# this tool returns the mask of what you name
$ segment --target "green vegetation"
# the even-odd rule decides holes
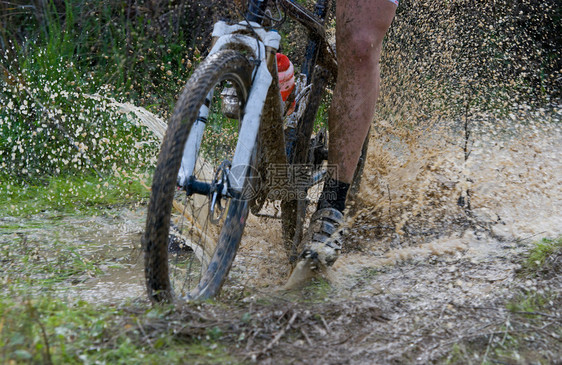
[[[507,309],[512,313],[513,319],[509,320],[501,329],[504,335],[498,335],[497,340],[492,342],[488,351],[488,363],[503,362],[545,363],[549,363],[551,358],[556,358],[556,349],[544,349],[549,352],[536,350],[536,338],[545,335],[555,339],[562,337],[562,327],[555,320],[557,311],[561,302],[559,294],[546,292],[542,293],[531,291],[525,294],[518,295],[506,304]],[[547,329],[545,333],[541,328]]]
[[[210,339],[205,336],[187,341],[177,337],[171,330],[155,334],[147,334],[143,326],[155,314],[150,310],[138,308],[136,313],[119,308],[104,306],[94,306],[79,300],[67,303],[48,296],[20,298],[21,293],[5,293],[0,294],[0,358],[2,363],[66,363],[104,363],[121,364],[158,363],[164,359],[167,364],[186,363],[212,364],[221,363],[227,364],[237,363],[216,340],[220,338],[220,334],[213,334]]]
[[[80,177],[52,177],[43,183],[29,184],[11,181],[8,177],[0,178],[2,186],[0,190],[0,215],[27,216],[45,211],[65,213],[70,214],[80,212],[95,211],[101,207],[140,202],[147,199],[150,191],[145,186],[150,184],[148,175],[128,175],[125,170],[117,176],[110,176],[102,178],[92,175],[84,175]]]
[[[0,111],[0,153],[3,175],[15,181],[32,183],[50,176],[69,176],[95,173],[100,176],[119,173],[124,169],[131,171],[138,171],[145,169],[150,160],[154,157],[158,143],[147,131],[134,116],[122,114],[108,99],[92,97],[80,88],[94,88],[100,83],[85,81],[68,81],[67,75],[73,68],[72,63],[59,59],[59,64],[43,65],[41,61],[43,56],[47,57],[46,52],[39,51],[37,57],[32,57],[25,66],[29,67],[17,75],[9,73],[9,79],[13,84],[5,84],[0,91],[0,103],[3,107]],[[104,93],[103,88],[96,91]]]
[[[101,263],[100,259],[92,261],[92,255],[84,245],[69,244],[61,240],[52,240],[49,244],[40,243],[23,235],[17,235],[17,233],[10,238],[0,241],[4,266],[1,270],[6,283],[19,288],[25,288],[29,293],[38,291],[31,288],[37,285],[41,288],[38,292],[49,290],[51,285],[81,276],[92,277],[103,273],[99,267]],[[5,233],[17,232],[21,227],[1,227]]]
[[[319,277],[311,279],[309,283],[305,287],[301,289],[299,295],[301,295],[302,301],[308,303],[319,303],[327,300],[330,294],[333,290],[332,286],[328,280],[324,278]]]
[[[8,68],[25,70],[27,61],[32,60],[39,50],[43,50],[48,60],[53,63],[72,61],[79,75],[93,78],[109,85],[119,95],[143,99],[148,105],[156,103],[162,106],[169,106],[173,99],[174,93],[183,83],[191,68],[190,61],[197,53],[196,46],[209,42],[207,32],[214,19],[211,15],[209,8],[204,2],[186,3],[179,6],[166,1],[124,3],[116,0],[90,1],[69,0],[59,1],[40,1],[31,6],[25,6],[26,2],[17,1],[0,5],[2,32],[0,46],[7,56]],[[198,27],[191,26],[197,20]]]
[[[39,1],[30,6],[18,1],[0,4],[0,165],[4,174],[16,181],[32,184],[49,176],[76,176],[86,172],[106,176],[122,169],[136,172],[145,170],[156,154],[158,143],[146,130],[135,116],[122,114],[112,100],[129,100],[166,115],[200,54],[195,45],[201,43],[200,35],[207,32],[214,18],[201,21],[198,31],[187,25],[194,19],[206,19],[209,15],[202,4],[185,4],[179,7],[152,2],[146,6],[110,0],[89,2],[68,0],[64,1]]]
[[[470,337],[453,345],[447,356],[443,358],[441,362],[447,364],[468,364],[472,363],[485,364],[507,363],[512,364],[549,364],[554,359],[558,359],[560,355],[560,349],[548,342],[553,339],[557,344],[562,336],[562,328],[556,318],[556,311],[560,308],[561,300],[559,294],[530,292],[524,295],[519,295],[508,302],[505,307],[511,312],[501,325],[495,325],[488,330],[486,334]]]
[[[506,304],[506,308],[510,311],[516,313],[522,313],[527,314],[532,317],[534,313],[539,312],[545,309],[548,305],[551,298],[548,294],[542,294],[532,291],[525,294],[520,295],[510,301]]]
[[[549,258],[562,255],[562,237],[555,239],[544,239],[539,242],[529,251],[527,259],[523,262],[522,269],[522,274],[535,276],[541,273],[545,273],[552,269],[550,266]]]
[[[0,284],[2,288],[0,295],[0,363],[92,363],[120,363],[124,364],[153,363],[166,359],[166,363],[237,363],[223,345],[225,335],[219,327],[208,325],[181,334],[187,323],[179,321],[175,309],[167,307],[151,307],[147,302],[124,303],[120,306],[110,305],[94,305],[79,299],[73,290],[74,285],[81,285],[90,278],[109,274],[106,270],[119,266],[121,261],[116,258],[116,248],[106,242],[105,236],[97,237],[98,230],[90,234],[76,223],[85,218],[45,213],[41,215],[34,215],[33,219],[4,217],[0,222]],[[111,209],[98,206],[88,211],[111,221]],[[165,325],[174,322],[173,326]]]
[[[104,274],[103,268],[115,267],[119,261],[115,261],[116,253],[116,247],[108,247],[105,239],[97,237],[99,230],[93,232],[83,231],[84,228],[76,225],[80,218],[71,218],[57,213],[52,212],[41,215],[35,215],[32,220],[25,218],[5,218],[0,221],[0,252],[2,259],[0,270],[3,284],[9,289],[21,288],[29,297],[33,294],[41,295],[63,288],[52,286],[63,282],[67,286],[74,282],[82,282],[86,279]],[[98,208],[98,215],[106,214],[103,208]]]

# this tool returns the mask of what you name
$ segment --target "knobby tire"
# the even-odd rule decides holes
[[[218,52],[206,58],[195,71],[185,86],[177,102],[162,145],[154,174],[143,242],[146,284],[149,298],[154,302],[173,302],[180,294],[175,291],[170,279],[169,248],[170,224],[175,195],[177,191],[176,183],[185,145],[192,127],[209,92],[223,80],[234,80],[238,90],[247,96],[251,82],[252,67],[247,58],[235,51],[229,50]],[[231,198],[218,239],[215,252],[203,273],[195,289],[189,291],[188,299],[204,299],[214,296],[219,292],[230,269],[238,248],[248,213],[248,201]]]

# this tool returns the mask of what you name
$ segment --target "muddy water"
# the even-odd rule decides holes
[[[86,301],[96,303],[116,303],[128,300],[144,299],[145,290],[143,273],[142,268],[142,261],[137,254],[132,260],[131,258],[132,263],[118,268],[110,268],[101,276],[79,286],[75,286],[71,289],[66,291],[66,296],[78,297]]]
[[[82,274],[76,275],[52,288],[61,297],[80,298],[87,301],[101,303],[122,301],[124,299],[142,297],[144,290],[141,262],[140,235],[143,226],[145,209],[116,208],[96,216],[60,216],[51,212],[47,212],[30,218],[3,218],[1,224],[10,227],[0,236],[0,240],[10,240],[17,236],[24,237],[27,244],[37,248],[38,257],[47,262],[57,262],[60,255],[71,255],[86,265],[92,265],[82,269]]]
[[[142,263],[142,251],[140,247],[141,232],[144,227],[145,208],[137,209],[121,209],[117,212],[112,212],[112,216],[97,217],[89,221],[74,223],[83,227],[71,236],[87,243],[89,255],[93,255],[94,259],[102,261],[98,268],[103,272],[93,277],[64,289],[61,294],[73,297],[78,297],[89,302],[104,303],[114,303],[143,297],[145,291]]]
[[[433,135],[423,136],[417,135],[416,146],[396,138],[390,147],[387,139],[375,135],[372,141],[359,200],[348,220],[348,231],[345,253],[332,269],[323,274],[343,297],[380,293],[385,284],[395,292],[408,291],[401,283],[403,265],[410,265],[410,271],[416,272],[416,283],[425,282],[428,293],[436,288],[430,285],[437,274],[425,266],[430,262],[446,261],[451,279],[457,270],[474,270],[472,274],[444,285],[461,286],[466,297],[485,295],[492,290],[494,284],[517,266],[509,259],[527,250],[531,243],[543,237],[557,237],[562,233],[562,133],[558,122],[552,119],[547,122],[509,121],[518,132],[509,134],[500,128],[487,131],[469,141],[470,154],[466,157],[462,138],[452,137],[446,130],[437,141]],[[268,288],[273,290],[285,284],[290,270],[285,263],[276,221],[254,219],[249,221],[245,242],[238,259],[242,267],[236,270],[256,277],[245,276],[245,284],[258,290]],[[289,287],[297,286],[311,274],[304,269]],[[378,274],[385,271],[386,279]],[[372,282],[364,282],[370,275]],[[480,281],[488,283],[481,287]]]
[[[457,144],[436,142],[434,138],[417,136],[419,143],[413,148],[397,139],[389,146],[386,140],[375,135],[372,139],[360,197],[349,218],[344,254],[334,267],[323,274],[333,286],[334,300],[383,294],[401,295],[413,290],[426,299],[415,306],[427,305],[428,301],[446,297],[469,300],[483,299],[496,290],[495,283],[502,282],[516,266],[509,258],[524,251],[530,243],[542,237],[556,237],[562,233],[562,133],[558,123],[542,123],[539,128],[521,131],[515,135],[497,137],[495,141],[484,141],[471,144],[471,155],[465,160],[461,139]],[[96,303],[113,303],[145,297],[140,244],[145,215],[144,208],[109,210],[108,214],[92,217],[55,217],[47,215],[34,217],[36,228],[26,228],[25,233],[31,241],[48,242],[54,239],[73,245],[80,254],[98,264],[96,274],[86,274],[59,288],[60,296],[78,297]],[[250,293],[254,295],[278,295],[279,288],[285,288],[291,270],[282,246],[279,220],[251,216],[248,221],[245,237],[226,286],[228,292]],[[279,206],[271,205],[266,208],[270,214],[275,214]],[[299,279],[308,278],[310,273],[305,271]]]

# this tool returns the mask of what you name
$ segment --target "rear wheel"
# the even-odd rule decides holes
[[[252,67],[250,62],[240,53],[228,50],[216,53],[204,60],[186,84],[177,102],[163,142],[154,175],[143,243],[145,254],[145,276],[149,298],[154,302],[171,301],[175,298],[204,299],[216,295],[221,288],[235,258],[248,213],[248,198],[245,194],[251,185],[252,167],[235,166],[231,164],[238,137],[243,110],[250,90]],[[236,169],[244,169],[243,192],[231,190],[229,178],[230,172]],[[195,159],[192,173],[186,172],[182,160],[188,136],[190,142],[187,148]],[[198,148],[193,140],[201,141]]]
[[[297,186],[296,199],[283,201],[281,207],[282,228],[285,245],[291,263],[295,263],[302,249],[305,228],[310,218],[315,211],[317,203],[321,195],[323,186],[322,181],[321,171],[325,171],[324,161],[327,160],[328,133],[323,129],[313,137],[314,121],[324,94],[329,75],[326,70],[318,67],[314,76],[314,83],[306,104],[306,110],[298,126],[297,139],[293,156],[289,159],[293,166],[290,171],[298,171],[303,166],[310,178],[310,188],[305,188]],[[347,202],[355,202],[358,193],[366,159],[369,139],[369,134],[364,142],[360,156],[347,197]]]
[[[322,100],[329,77],[328,71],[317,66],[313,77],[311,90],[307,97],[305,110],[297,125],[295,145],[291,156],[288,156],[291,167],[290,172],[294,174],[293,181],[298,177],[308,176],[310,184],[296,184],[296,199],[287,200],[282,202],[281,211],[283,238],[290,262],[295,264],[301,249],[301,243],[307,218],[311,215],[311,208],[315,208],[316,203],[320,195],[323,176],[318,176],[322,162],[328,156],[321,156],[318,152],[327,146],[326,134],[318,135],[313,139],[312,137],[315,119]],[[314,186],[315,192],[309,191]],[[313,182],[315,175],[318,181]]]

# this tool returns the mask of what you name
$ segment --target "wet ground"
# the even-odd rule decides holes
[[[106,214],[102,212],[97,216],[88,216],[80,215],[64,216],[51,212],[47,212],[28,218],[0,217],[1,236],[0,243],[21,238],[23,244],[33,250],[32,261],[51,261],[53,265],[47,266],[59,272],[73,261],[80,263],[81,274],[75,275],[71,272],[68,280],[55,287],[57,295],[75,297],[98,303],[114,303],[135,297],[141,297],[144,291],[141,264],[140,235],[145,212],[144,208],[122,208],[108,209]],[[48,279],[47,272],[42,279]]]
[[[468,160],[456,147],[436,149],[432,142],[393,160],[395,150],[378,147],[376,135],[373,142],[360,196],[349,219],[345,253],[334,267],[301,285],[285,288],[290,271],[282,246],[279,221],[272,219],[251,217],[246,228],[246,235],[223,295],[216,304],[188,306],[177,314],[186,321],[181,331],[188,331],[197,320],[221,328],[231,349],[244,360],[268,363],[412,363],[449,362],[453,363],[520,362],[556,363],[562,357],[562,274],[556,265],[545,275],[521,275],[519,271],[523,258],[536,241],[543,237],[558,238],[562,233],[562,133],[555,123],[534,135],[506,138],[504,142],[475,145]],[[146,302],[143,281],[140,241],[146,206],[109,209],[107,213],[96,216],[59,216],[47,212],[29,219],[3,217],[1,241],[26,236],[26,242],[36,242],[43,252],[57,247],[53,242],[67,242],[87,262],[96,262],[89,272],[62,283],[56,291],[62,297],[77,297],[96,303]],[[541,313],[529,317],[529,311],[509,304],[536,296],[542,298]]]

